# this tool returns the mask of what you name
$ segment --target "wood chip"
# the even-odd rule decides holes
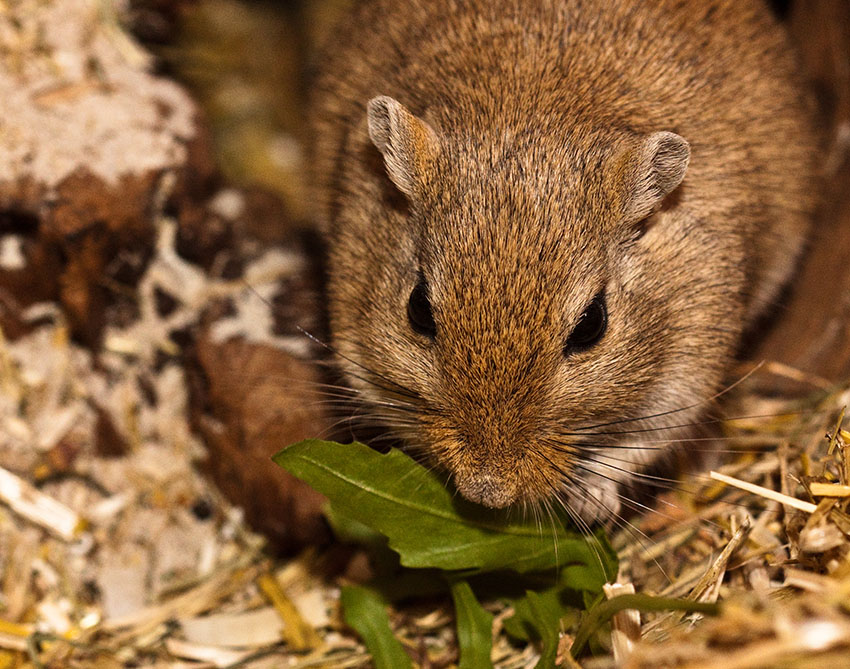
[[[168,637],[165,643],[166,647],[170,653],[181,658],[210,663],[215,667],[227,667],[243,661],[251,655],[253,651],[240,651],[228,648],[199,644]]]
[[[67,541],[72,541],[80,535],[85,526],[83,519],[70,508],[38,490],[33,485],[0,466],[0,499],[7,504],[15,512]]]
[[[278,643],[282,640],[281,631],[285,624],[274,607],[265,607],[245,612],[215,614],[201,617],[181,619],[180,623],[187,641],[198,644],[242,648],[248,648]]]
[[[628,609],[616,613],[612,620],[611,638],[615,662],[619,666],[623,666],[631,655],[636,642],[640,640],[641,634],[640,611]],[[636,593],[633,583],[614,583],[603,585],[603,591],[607,599],[611,599],[619,595]]]

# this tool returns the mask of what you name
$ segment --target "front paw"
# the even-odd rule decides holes
[[[572,485],[566,493],[565,506],[570,516],[580,525],[591,525],[603,523],[618,515],[621,507],[619,485],[613,481],[598,478],[592,482],[584,481]]]

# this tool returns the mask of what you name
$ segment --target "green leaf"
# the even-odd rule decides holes
[[[412,663],[399,641],[394,635],[390,626],[386,603],[379,594],[370,589],[358,586],[346,586],[342,588],[341,599],[343,614],[346,623],[357,631],[372,656],[376,669],[404,669],[412,667]]]
[[[604,583],[614,579],[617,572],[618,564],[616,553],[609,543],[601,529],[596,534],[584,539],[588,544],[592,557],[590,561],[583,563],[573,562],[562,567],[558,576],[559,583],[566,589],[591,593],[599,593]],[[602,578],[603,568],[600,563],[604,565],[604,569],[609,578]]]
[[[327,519],[336,538],[343,543],[357,544],[372,548],[386,545],[386,537],[368,526],[350,517],[330,504],[326,504],[322,510]]]
[[[323,511],[337,539],[342,542],[360,545],[366,549],[369,555],[370,565],[375,572],[381,575],[389,574],[394,575],[399,571],[399,557],[397,553],[389,548],[387,538],[380,533],[341,512],[328,503],[324,505]]]
[[[347,516],[387,536],[390,547],[400,555],[401,564],[408,567],[482,571],[508,569],[523,572],[578,565],[581,584],[578,588],[596,590],[616,572],[616,558],[606,541],[600,540],[591,547],[582,535],[559,526],[542,529],[538,525],[508,519],[506,515],[462,500],[448,491],[436,475],[396,449],[381,454],[362,444],[343,445],[316,440],[308,440],[288,447],[274,456],[275,462],[328,497],[332,505]]]
[[[370,581],[370,586],[381,593],[387,601],[394,603],[413,598],[431,598],[446,595],[449,588],[444,577],[444,572],[433,569],[415,569],[399,568],[392,572],[380,573]]]
[[[492,639],[492,625],[494,616],[483,608],[476,598],[468,582],[464,580],[459,580],[451,584],[451,592],[455,608],[457,636],[460,653],[459,669],[483,669],[493,666],[491,661]]]
[[[541,657],[534,669],[554,669],[558,647],[561,612],[557,601],[543,596],[533,591],[527,591],[527,596],[530,607],[533,614],[537,630],[542,641]]]
[[[505,630],[513,638],[526,641],[545,641],[545,630],[541,629],[541,625],[546,625],[548,620],[563,621],[570,627],[577,625],[579,621],[579,612],[582,608],[581,593],[562,585],[558,585],[550,587],[524,591],[523,595],[507,599],[514,611],[514,615],[504,621]],[[533,606],[530,593],[536,594],[537,600]],[[541,612],[548,614],[541,619]]]

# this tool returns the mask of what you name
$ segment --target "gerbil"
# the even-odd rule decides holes
[[[323,59],[312,106],[317,205],[328,244],[328,298],[333,347],[350,383],[366,406],[416,454],[449,473],[460,494],[489,507],[563,504],[581,524],[608,519],[619,511],[618,485],[634,476],[687,430],[719,388],[743,333],[769,306],[793,269],[806,237],[812,201],[815,146],[811,121],[784,32],[761,1],[745,0],[373,0],[357,6]]]

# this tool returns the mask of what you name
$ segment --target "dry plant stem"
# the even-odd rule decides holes
[[[760,496],[779,502],[785,505],[805,512],[812,513],[817,509],[817,505],[790,497],[764,487],[760,486],[725,475],[715,471],[710,472],[711,478],[739,488]]]
[[[318,648],[323,645],[321,640],[313,628],[306,623],[292,602],[286,595],[277,580],[271,574],[262,574],[258,581],[260,589],[273,605],[285,623],[283,633],[288,643],[294,650],[301,651]]]
[[[32,631],[23,627],[19,632],[11,632],[4,630],[0,630],[0,648],[15,651],[25,651],[27,648],[27,640]],[[5,627],[11,624],[4,621],[1,627]]]
[[[729,560],[732,555],[743,543],[749,535],[751,524],[750,516],[745,516],[741,525],[736,531],[723,551],[693,589],[687,598],[696,601],[716,601],[716,585],[721,581]],[[712,594],[708,597],[708,593]]]
[[[703,602],[707,601],[716,602],[719,588],[725,574],[728,561],[749,536],[751,525],[749,517],[745,516],[741,525],[735,532],[721,553],[702,574],[700,578],[685,599]],[[682,619],[685,613],[670,611],[648,624],[645,629],[644,636],[648,638],[653,636],[664,635],[666,630],[675,625]],[[697,570],[692,570],[670,586],[672,591],[677,592],[689,584],[690,580],[687,576]],[[665,591],[665,595],[671,594]]]
[[[658,594],[663,597],[685,597],[704,576],[706,572],[711,566],[711,561],[710,557],[704,557],[702,561],[694,565],[687,565],[677,577],[664,588],[660,590]],[[647,626],[647,630],[653,629],[655,625],[654,623]]]
[[[828,391],[834,388],[835,384],[827,379],[811,373],[802,371],[790,365],[776,361],[765,361],[763,360],[757,363],[752,361],[747,361],[738,365],[737,369],[744,373],[757,369],[760,369],[767,373],[809,385],[815,388]]]
[[[834,585],[833,580],[828,577],[799,569],[785,567],[785,585],[816,593],[827,593]]]
[[[850,641],[850,626],[815,622],[805,623],[782,639],[753,644],[741,650],[726,654],[722,660],[713,659],[707,662],[688,663],[683,669],[755,669],[761,667],[771,666],[778,661],[786,662],[796,656],[801,658],[809,653],[826,650],[834,646]]]
[[[689,540],[698,531],[692,527],[687,527],[667,537],[654,541],[648,546],[633,541],[624,549],[620,555],[621,559],[627,559],[633,555],[638,554],[641,559],[648,561],[652,561],[663,555],[672,548],[681,545]]]
[[[835,428],[829,437],[829,445],[827,453],[828,455],[832,455],[838,443],[839,435],[841,431],[841,425],[846,411],[846,407],[842,407],[841,411],[837,420]]]
[[[813,482],[809,484],[809,490],[814,497],[835,497],[837,498],[850,497],[850,485],[827,483]]]

